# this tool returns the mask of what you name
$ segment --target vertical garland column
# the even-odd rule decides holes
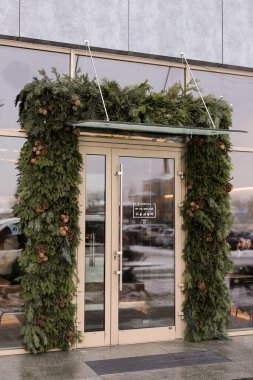
[[[52,348],[68,349],[79,338],[75,326],[75,319],[76,307],[73,300],[76,290],[75,274],[76,270],[76,251],[79,240],[78,218],[79,214],[78,200],[80,177],[80,170],[82,163],[78,148],[78,132],[64,125],[64,119],[67,110],[71,116],[71,111],[80,106],[80,100],[71,98],[71,94],[66,95],[62,89],[57,94],[57,84],[44,80],[28,84],[16,99],[20,104],[20,123],[27,133],[27,141],[22,149],[18,165],[20,173],[18,191],[18,203],[16,209],[17,215],[21,219],[20,226],[27,239],[26,247],[20,259],[20,264],[24,274],[21,280],[25,315],[22,331],[24,346],[30,352],[44,352]]]
[[[197,341],[216,338],[226,338],[227,315],[230,305],[228,290],[225,281],[225,275],[231,267],[230,258],[230,248],[225,239],[229,232],[231,218],[228,193],[232,190],[232,186],[229,182],[231,171],[231,164],[228,152],[230,145],[229,137],[223,135],[219,137],[201,137],[197,136],[189,138],[186,145],[185,164],[187,192],[182,211],[184,222],[184,228],[186,232],[186,239],[184,251],[184,258],[186,266],[184,275],[185,289],[184,313],[187,324],[186,333],[186,339]]]

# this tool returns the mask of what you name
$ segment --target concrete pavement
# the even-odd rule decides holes
[[[127,380],[150,379],[157,380],[161,379],[182,380],[248,380],[253,379],[253,335],[250,336],[234,337],[227,341],[212,341],[197,343],[193,343],[181,341],[151,343],[122,346],[82,349],[78,349],[67,352],[52,352],[40,355],[34,355],[28,354],[20,355],[4,356],[0,357],[0,380],[61,380],[102,379],[109,380],[118,379]],[[206,364],[183,367],[150,370],[146,370],[135,372],[129,372],[98,376],[87,364],[88,361],[139,356],[189,352],[197,350],[209,350],[222,356],[231,361],[217,364]]]

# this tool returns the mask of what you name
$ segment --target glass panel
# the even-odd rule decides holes
[[[251,178],[249,169],[253,164],[253,153],[232,152],[232,158],[234,167],[233,176],[233,184],[234,188],[231,194],[231,201],[233,222],[231,230],[227,240],[231,246],[232,260],[234,265],[231,273],[227,274],[226,279],[228,285],[232,303],[229,318],[229,329],[246,328],[253,328],[253,218],[253,182]]]
[[[174,306],[175,308],[174,269],[174,220],[175,216],[174,205],[174,159],[121,157],[120,161],[123,165],[123,289],[119,294],[119,326],[120,330],[155,327],[170,326],[175,325]]]
[[[22,343],[20,333],[20,328],[22,323],[23,313],[23,302],[21,296],[21,290],[19,282],[17,279],[21,274],[18,263],[18,259],[24,247],[24,238],[17,226],[19,219],[14,215],[13,208],[16,202],[16,194],[17,173],[15,168],[20,149],[24,143],[24,139],[4,137],[0,139],[0,171],[2,180],[0,190],[0,349],[4,349],[21,347]]]
[[[15,98],[24,85],[32,80],[34,76],[39,76],[38,71],[43,68],[45,69],[48,75],[53,77],[54,74],[50,75],[52,67],[56,67],[58,72],[61,74],[68,74],[69,70],[69,55],[57,53],[9,47],[4,46],[0,46],[0,54],[1,58],[0,63],[0,81],[1,85],[0,94],[0,128],[6,128],[19,129],[20,127],[17,122],[18,118],[18,109],[14,104]]]
[[[93,155],[87,155],[86,160],[86,204],[85,243],[85,331],[104,331],[104,314],[105,292],[104,282],[105,262],[105,156]]]
[[[86,131],[92,132],[96,132],[99,130],[107,130],[108,133],[111,129],[123,134],[127,132],[136,132],[140,134],[140,135],[150,133],[149,137],[150,136],[157,136],[158,134],[165,135],[165,137],[170,134],[189,135],[203,135],[207,136],[214,135],[226,135],[231,132],[228,130],[220,129],[204,128],[184,127],[172,126],[174,127],[167,126],[163,126],[155,124],[143,124],[122,122],[98,121],[82,121],[73,124],[73,126],[77,126],[82,128]]]
[[[117,80],[121,86],[125,86],[135,84],[139,84],[147,79],[153,90],[159,92],[166,89],[177,82],[184,83],[184,73],[183,69],[177,68],[131,62],[113,60],[98,58],[94,58],[97,73],[100,79]],[[79,56],[77,64],[77,68],[81,69],[81,72],[87,73],[91,79],[95,76],[90,57]]]
[[[223,96],[228,102],[232,104],[233,112],[233,129],[249,131],[247,134],[239,134],[231,135],[231,140],[233,145],[239,147],[252,147],[253,135],[252,123],[253,113],[252,100],[251,102],[253,87],[253,77],[245,77],[238,75],[231,75],[219,73],[209,72],[194,71],[194,76],[199,80],[199,84],[202,89],[204,94],[206,95],[210,93],[218,97]]]

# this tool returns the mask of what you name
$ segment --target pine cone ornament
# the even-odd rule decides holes
[[[60,229],[60,235],[64,237],[65,236],[67,235],[67,232],[63,226],[61,226]]]
[[[46,317],[42,315],[39,315],[41,316],[37,319],[36,324],[38,326],[42,328],[45,327],[46,321]]]
[[[66,299],[62,298],[58,301],[58,305],[60,308],[64,308],[66,305]]]
[[[41,205],[36,208],[36,211],[38,214],[42,214],[44,211],[44,209]]]
[[[41,152],[42,155],[44,156],[48,155],[48,150],[47,149],[43,149]]]
[[[45,257],[45,253],[42,251],[40,251],[39,254],[39,258],[41,259]]]
[[[208,242],[212,242],[213,241],[213,237],[211,233],[210,233],[206,235],[206,241]]]
[[[226,147],[224,143],[223,142],[219,142],[218,146],[220,150],[225,151],[226,151]]]
[[[231,192],[233,189],[233,185],[231,183],[227,182],[224,186],[224,191],[227,193]]]
[[[199,289],[202,293],[206,294],[207,293],[207,289],[204,281],[201,281],[199,284]]]
[[[194,215],[194,214],[191,210],[187,210],[186,213],[189,217],[193,217]]]
[[[81,103],[80,99],[75,99],[73,102],[76,107],[78,107],[82,104]]]

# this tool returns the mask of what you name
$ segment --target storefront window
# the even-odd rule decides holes
[[[116,80],[122,86],[138,84],[147,80],[152,87],[154,91],[159,92],[165,90],[169,87],[177,82],[184,83],[184,73],[183,69],[172,67],[167,67],[163,66],[130,62],[98,58],[94,58],[97,73],[100,79]],[[91,79],[95,76],[90,57],[79,56],[77,62],[76,68],[80,70],[81,73],[87,73]]]
[[[15,194],[17,189],[17,174],[16,165],[20,150],[24,142],[23,138],[0,137],[0,171],[2,180],[0,190],[0,349],[15,348],[21,346],[20,328],[22,323],[23,313],[23,301],[21,297],[21,290],[18,278],[21,274],[20,268],[18,263],[18,259],[21,253],[25,243],[24,238],[18,227],[19,219],[15,216],[14,207],[16,200]]]
[[[237,75],[233,75],[211,72],[193,71],[195,78],[199,80],[199,85],[201,88],[204,95],[212,94],[217,97],[223,96],[232,106],[233,112],[233,129],[240,130],[244,130],[248,132],[247,134],[242,133],[235,134],[231,134],[231,140],[234,147],[248,147],[252,148],[253,134],[252,122],[253,116],[252,98],[253,84],[253,77],[248,77]]]
[[[18,118],[18,109],[14,104],[16,96],[26,83],[31,82],[34,77],[39,77],[38,70],[44,68],[50,77],[52,67],[56,67],[58,72],[61,74],[69,74],[69,55],[51,52],[39,51],[35,50],[0,46],[0,53],[1,57],[0,64],[0,81],[1,85],[0,92],[0,129],[19,129],[20,127],[17,122]]]
[[[251,176],[249,174],[250,161],[253,165],[253,153],[233,152],[232,157],[234,167],[233,174],[233,190],[231,194],[232,220],[232,225],[230,233],[227,240],[231,247],[231,258],[233,262],[233,268],[231,272],[227,274],[226,279],[228,285],[231,298],[231,308],[229,318],[229,329],[246,328],[253,328],[253,189]]]
[[[253,154],[244,152],[231,152],[233,165],[232,182],[234,187],[231,193],[232,226],[227,240],[231,247],[231,257],[233,264],[233,269],[226,276],[226,281],[228,286],[231,299],[231,309],[229,313],[229,329],[244,329],[253,328],[253,186],[249,170],[251,166],[250,161],[253,165]],[[242,130],[246,130],[248,134],[231,134],[231,141],[234,147],[247,147],[252,148],[253,132],[251,126],[253,115],[253,109],[251,103],[251,96],[253,88],[253,78],[236,75],[230,75],[221,73],[194,71],[195,78],[199,80],[199,84],[204,95],[212,94],[217,97],[223,96],[231,105],[233,112],[233,125],[232,129]]]

